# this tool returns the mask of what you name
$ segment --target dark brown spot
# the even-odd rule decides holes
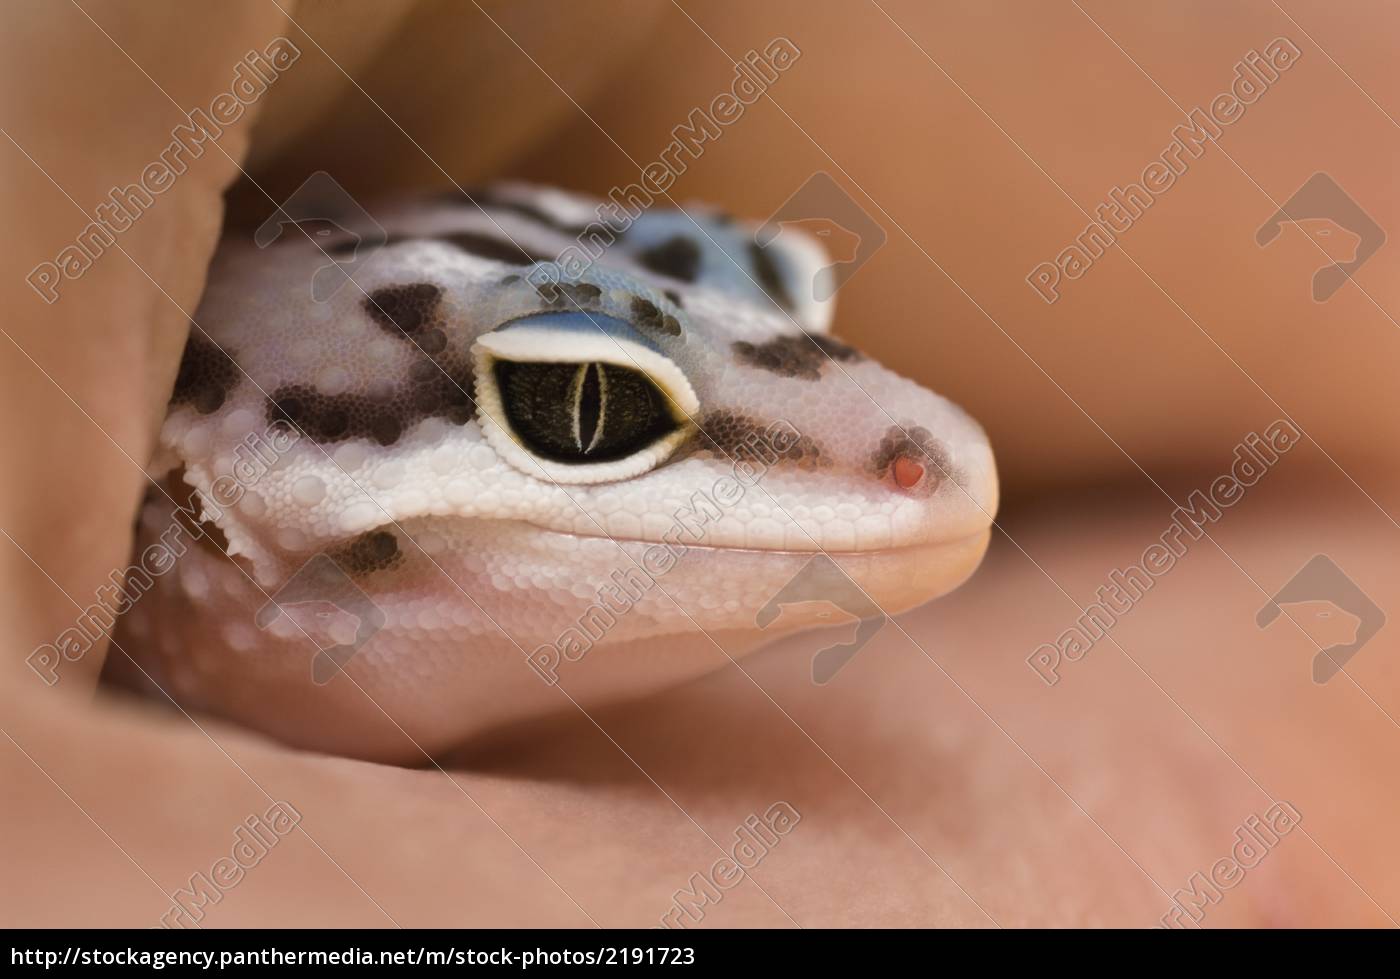
[[[794,308],[794,303],[777,267],[766,250],[755,241],[749,243],[749,253],[756,279],[765,292],[781,310],[791,312]]]
[[[548,306],[567,310],[596,308],[603,292],[601,288],[590,283],[580,283],[547,281],[535,285],[536,293]]]
[[[527,265],[550,260],[539,254],[531,251],[509,240],[468,231],[435,236],[434,240],[445,242],[467,253],[483,259],[518,265]]]
[[[681,296],[676,290],[668,289],[663,292],[664,294],[669,301],[678,308],[683,308],[684,305]]]
[[[426,417],[441,417],[455,424],[465,424],[474,417],[473,378],[468,368],[452,369],[426,361],[414,369],[412,383],[387,398],[354,393],[327,395],[307,385],[289,385],[278,389],[269,400],[266,413],[268,421],[287,420],[315,442],[321,444],[333,443],[350,438],[367,438],[385,446],[395,444],[410,426]]]
[[[484,259],[517,265],[527,265],[548,260],[545,256],[517,244],[508,238],[471,231],[462,231],[428,235],[388,236],[383,242],[379,242],[376,247],[388,247],[419,242],[434,242],[449,245],[465,253]],[[360,244],[357,239],[326,248],[328,255],[336,259],[355,256]]]
[[[201,414],[210,414],[220,408],[239,380],[239,371],[233,360],[215,344],[197,333],[192,333],[186,345],[178,371],[170,404],[188,404]]]
[[[396,537],[391,531],[378,530],[365,533],[348,542],[329,549],[327,553],[340,567],[353,576],[359,576],[391,568],[403,560]]]
[[[431,356],[442,352],[447,346],[447,336],[442,330],[434,328],[424,331],[418,340],[418,346],[425,353]]]
[[[863,356],[853,348],[829,337],[811,334],[804,334],[796,336],[780,336],[759,345],[743,341],[735,342],[732,348],[740,362],[781,376],[813,380],[820,379],[822,368],[831,361],[849,362],[862,360]]]
[[[533,204],[512,199],[488,188],[469,188],[465,191],[449,191],[441,195],[438,199],[445,202],[476,209],[494,210],[512,213],[559,232],[576,238],[584,232],[586,226],[565,221]]]
[[[781,463],[793,464],[804,469],[818,469],[829,464],[819,444],[806,435],[794,435],[795,430],[789,425],[764,422],[742,413],[722,409],[707,413],[699,422],[700,434],[696,440],[696,450],[717,452],[735,462],[756,466],[766,466]]]
[[[363,303],[364,308],[375,322],[393,336],[400,337],[406,334],[410,336],[435,317],[443,290],[439,286],[429,283],[412,283],[381,288],[370,294]]]
[[[701,257],[701,249],[695,241],[683,236],[676,236],[640,252],[637,256],[638,262],[650,271],[686,282],[694,282],[698,274]]]
[[[645,332],[657,335],[675,337],[681,335],[680,323],[675,317],[666,313],[650,301],[640,296],[634,296],[631,305],[631,311],[634,325]]]
[[[387,446],[396,443],[403,431],[403,423],[401,419],[390,413],[381,412],[375,414],[372,418],[370,426],[370,434],[379,444]]]

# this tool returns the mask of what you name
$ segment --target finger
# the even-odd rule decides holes
[[[275,80],[245,104],[234,75],[250,50],[262,52],[286,29],[277,4],[234,2],[200,7],[176,2],[72,4],[27,0],[9,8],[0,51],[1,202],[10,231],[0,246],[0,298],[8,312],[0,339],[0,440],[10,469],[0,486],[0,616],[9,637],[0,683],[90,691],[104,656],[112,587],[127,567],[132,517],[147,483],[143,473],[221,222],[221,192],[237,176],[262,99],[276,92]],[[225,119],[207,132],[198,128],[201,119]]]

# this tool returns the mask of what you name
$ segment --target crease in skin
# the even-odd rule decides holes
[[[190,552],[125,618],[143,667],[188,704],[238,719],[299,746],[395,761],[560,709],[560,684],[581,704],[602,704],[650,693],[715,668],[716,641],[732,656],[822,620],[818,609],[791,607],[771,629],[757,609],[822,552],[888,614],[948,592],[972,572],[986,546],[998,488],[985,433],[960,409],[828,336],[830,300],[798,307],[806,333],[770,304],[759,277],[736,274],[725,256],[742,255],[756,227],[698,210],[693,246],[703,257],[684,282],[651,267],[652,230],[676,234],[678,214],[648,211],[589,269],[576,271],[527,257],[560,253],[599,202],[546,188],[502,184],[485,195],[487,214],[465,199],[413,198],[372,208],[383,233],[365,236],[352,215],[333,215],[325,250],[293,236],[260,249],[233,237],[217,259],[199,316],[213,344],[192,343],[161,439],[161,466],[179,466],[206,506],[243,571],[220,556]],[[796,229],[770,245],[762,259],[790,294],[809,286],[825,259]],[[230,494],[241,445],[278,425],[302,437]],[[357,271],[344,287],[319,303],[308,288],[332,253]],[[169,500],[152,496],[142,517],[142,546],[156,540],[173,516]],[[572,646],[571,625],[594,616],[601,623],[584,656]],[[383,562],[344,561],[343,556],[375,553]]]

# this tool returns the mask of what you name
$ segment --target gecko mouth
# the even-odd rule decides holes
[[[757,583],[756,590],[789,588],[807,578],[819,583],[815,600],[823,587],[847,588],[851,585],[884,612],[894,615],[954,590],[976,570],[989,544],[992,529],[988,526],[967,534],[936,541],[862,550],[763,548],[592,536],[548,530],[551,535],[580,542],[609,540],[623,549],[639,568],[663,582],[669,578],[748,575]],[[694,557],[697,551],[705,560],[687,562],[687,556]]]
[[[852,559],[877,555],[895,555],[914,552],[921,548],[957,547],[973,540],[986,540],[994,520],[984,508],[944,521],[942,527],[930,532],[906,535],[906,543],[873,543],[862,546],[822,542],[822,535],[789,518],[789,527],[795,527],[800,531],[795,540],[789,533],[781,545],[747,541],[729,543],[737,536],[733,525],[703,520],[673,520],[664,532],[650,536],[640,536],[633,533],[612,534],[594,518],[594,527],[581,532],[566,530],[531,520],[518,520],[522,524],[539,532],[574,541],[610,541],[622,545],[667,548],[678,553],[687,551],[720,554],[809,557],[816,554]],[[887,529],[882,538],[894,537],[895,533]]]
[[[500,543],[505,550],[518,543],[558,564],[566,564],[583,578],[605,580],[611,573],[636,571],[663,587],[661,591],[685,598],[703,590],[724,591],[734,598],[768,600],[769,594],[808,579],[860,594],[888,615],[901,612],[952,591],[975,572],[990,542],[991,525],[938,539],[894,546],[859,549],[820,548],[817,544],[802,549],[721,544],[580,533],[549,528],[526,520],[492,520],[513,538]],[[414,539],[418,527],[406,533]]]
[[[946,548],[959,546],[975,540],[987,540],[989,528],[971,532],[960,536],[887,547],[859,548],[843,548],[823,547],[814,542],[810,548],[764,547],[694,543],[679,539],[669,541],[604,535],[584,535],[550,530],[546,532],[580,540],[609,540],[622,545],[659,546],[681,552],[697,551],[718,554],[752,555],[759,556],[809,558],[815,555],[824,555],[833,559],[855,559],[873,557],[913,556],[920,553],[937,551]]]

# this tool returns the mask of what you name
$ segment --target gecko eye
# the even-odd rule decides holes
[[[658,387],[642,372],[614,364],[598,362],[520,362],[498,359],[494,364],[495,379],[506,417],[518,439],[534,454],[558,462],[575,464],[608,462],[627,458],[677,430],[678,424]]]
[[[529,475],[570,483],[588,483],[630,478],[655,467],[668,458],[690,433],[699,404],[690,383],[678,366],[629,324],[603,314],[566,312],[535,315],[511,322],[479,338],[473,348],[478,406],[486,417],[481,424],[488,441],[507,461]]]

